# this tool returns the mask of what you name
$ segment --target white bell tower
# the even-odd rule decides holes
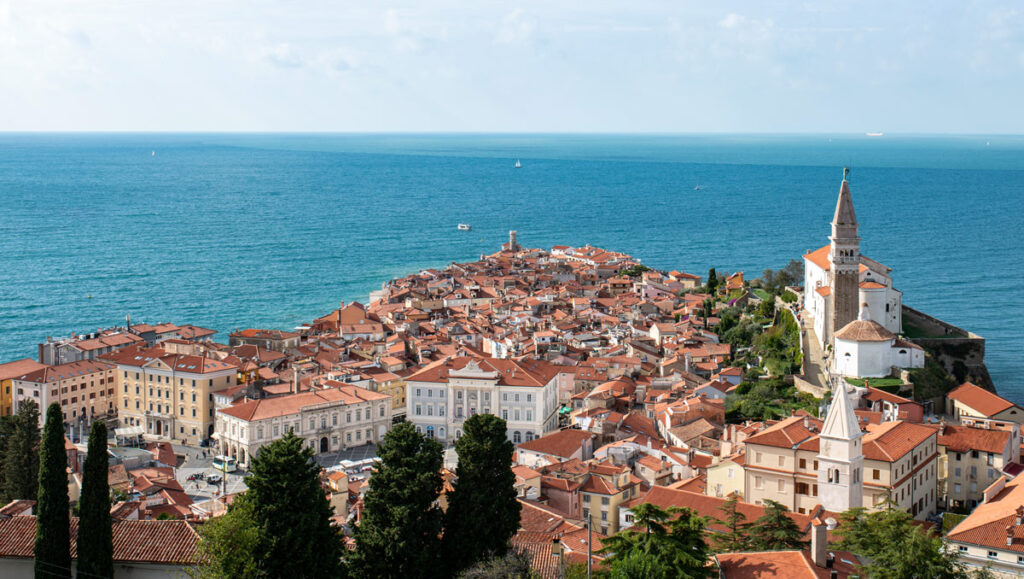
[[[863,489],[863,464],[862,433],[844,384],[841,380],[839,384],[833,391],[832,401],[819,437],[820,446],[818,457],[818,482],[819,496],[822,506],[828,511],[841,512],[856,507],[862,507]]]

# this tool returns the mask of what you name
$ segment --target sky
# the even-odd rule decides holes
[[[737,2],[617,0],[511,2],[430,0],[388,4],[371,0],[331,2],[214,1],[193,2],[0,0],[0,131],[519,132],[705,133],[709,132],[826,133],[830,132],[1024,134],[1024,3],[1008,0],[915,2],[830,0]]]

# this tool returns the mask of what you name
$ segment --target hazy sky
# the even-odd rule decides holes
[[[322,131],[741,132],[940,132],[1024,133],[1024,4],[1014,1],[869,1],[747,2],[612,0],[513,2],[430,0],[391,4],[369,0],[328,2],[191,2],[0,0],[0,130]]]

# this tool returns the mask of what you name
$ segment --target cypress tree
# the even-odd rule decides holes
[[[448,509],[445,516],[445,530],[442,545],[448,571],[455,574],[485,559],[504,556],[508,552],[511,538],[519,528],[521,506],[518,501],[515,487],[515,476],[511,469],[514,446],[507,438],[505,420],[490,414],[477,414],[464,421],[464,433],[455,444],[459,458],[456,483],[448,501]]]
[[[438,577],[442,575],[439,556],[442,513],[437,501],[442,485],[442,449],[439,443],[416,432],[412,423],[400,423],[387,433],[378,449],[381,462],[369,483],[370,489],[365,496],[360,525],[355,530],[357,549],[352,558],[353,569],[358,576],[381,578]]]
[[[303,445],[304,440],[290,431],[284,437],[262,448],[253,460],[249,475],[246,479],[247,491],[246,500],[251,502],[252,516],[259,529],[259,550],[256,555],[257,565],[267,576],[272,578],[291,577],[303,578],[336,577],[344,571],[341,563],[342,541],[340,531],[331,524],[332,510],[320,485],[320,467],[314,459],[312,449]]]
[[[108,481],[107,430],[105,423],[101,421],[94,421],[91,427],[88,445],[88,453],[84,464],[82,493],[79,504],[78,559],[77,572],[79,577],[113,577],[113,558],[112,531],[110,511],[111,505]]]
[[[5,502],[18,499],[36,500],[39,482],[39,407],[32,399],[21,401],[17,414],[12,417],[10,432],[5,441],[3,462],[4,480],[3,494]]]
[[[63,415],[59,404],[52,402],[47,411],[40,450],[39,484],[34,552],[35,562],[35,576],[40,577],[71,577],[70,536],[70,520],[68,490],[67,459],[64,443]]]

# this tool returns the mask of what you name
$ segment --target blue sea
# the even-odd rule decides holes
[[[333,309],[340,301],[363,300],[389,278],[495,251],[515,228],[523,245],[588,244],[629,252],[653,267],[705,274],[711,266],[755,276],[825,244],[843,170],[848,164],[864,253],[890,267],[906,304],[987,337],[987,364],[1000,393],[1024,404],[1022,301],[1024,282],[1024,136],[904,136],[626,135],[0,134],[0,361],[35,355],[38,341],[132,321],[191,323],[227,332],[242,327],[291,328]],[[473,224],[472,232],[456,231],[459,221]]]

